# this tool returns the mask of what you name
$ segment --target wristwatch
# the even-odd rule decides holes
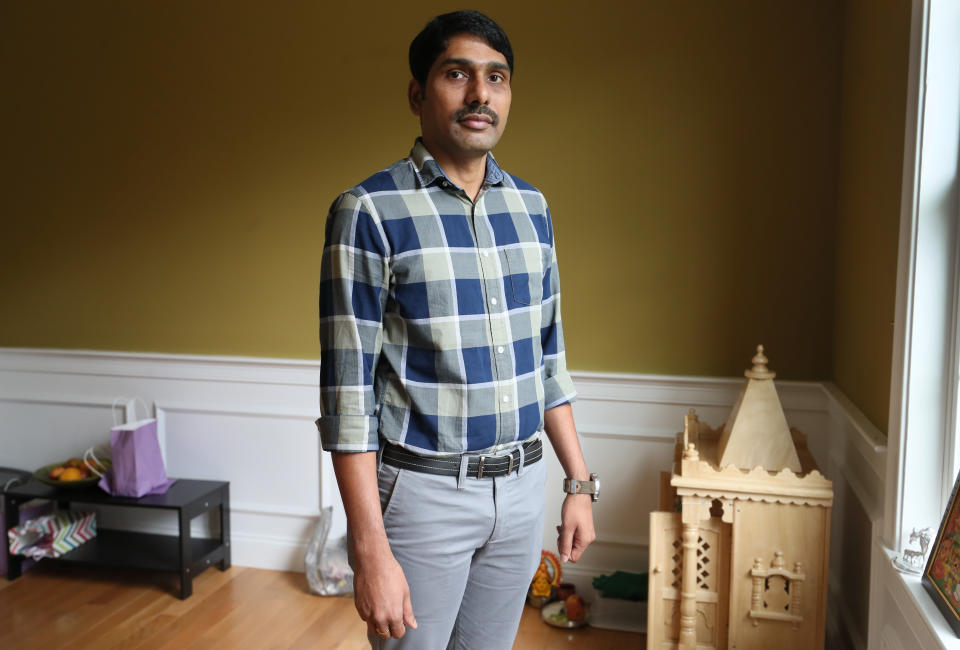
[[[600,490],[600,482],[597,473],[591,473],[589,482],[570,478],[565,478],[563,482],[563,491],[569,494],[590,494],[594,502],[598,501]]]

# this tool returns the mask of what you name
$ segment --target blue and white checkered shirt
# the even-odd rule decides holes
[[[410,155],[339,196],[332,206],[326,224],[319,301],[321,356],[320,400],[322,417],[317,421],[324,450],[354,453],[379,449],[380,437],[420,454],[434,456],[488,451],[529,439],[543,429],[543,411],[575,399],[575,393],[565,362],[560,312],[560,289],[553,227],[545,198],[536,188],[501,170],[492,156],[488,154],[485,180],[476,203],[449,180],[418,138]]]

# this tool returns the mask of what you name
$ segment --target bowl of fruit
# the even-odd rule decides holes
[[[34,471],[34,478],[47,484],[62,488],[79,488],[90,487],[96,483],[105,469],[109,468],[110,461],[106,460],[101,463],[99,468],[94,461],[86,461],[80,458],[70,458],[69,460],[44,466]]]

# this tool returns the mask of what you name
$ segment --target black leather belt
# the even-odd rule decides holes
[[[461,460],[461,456],[443,457],[427,457],[416,454],[396,445],[385,443],[381,462],[402,469],[439,475],[459,476]],[[515,449],[511,452],[498,455],[468,455],[467,477],[480,478],[507,476],[520,468],[520,449]],[[523,445],[524,453],[524,466],[528,466],[539,461],[542,457],[542,442],[538,439]]]

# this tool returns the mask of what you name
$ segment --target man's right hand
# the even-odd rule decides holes
[[[367,624],[371,634],[386,638],[401,638],[408,627],[415,629],[417,625],[412,608],[409,589],[403,570],[391,552],[381,514],[377,478],[376,454],[372,452],[356,453],[332,453],[333,463],[346,512],[353,551],[355,605],[361,617]]]
[[[371,558],[357,559],[357,568],[354,579],[355,603],[360,616],[368,625],[370,633],[385,638],[401,638],[405,633],[407,627],[415,629],[417,625],[412,608],[408,585],[401,567],[388,550]]]

